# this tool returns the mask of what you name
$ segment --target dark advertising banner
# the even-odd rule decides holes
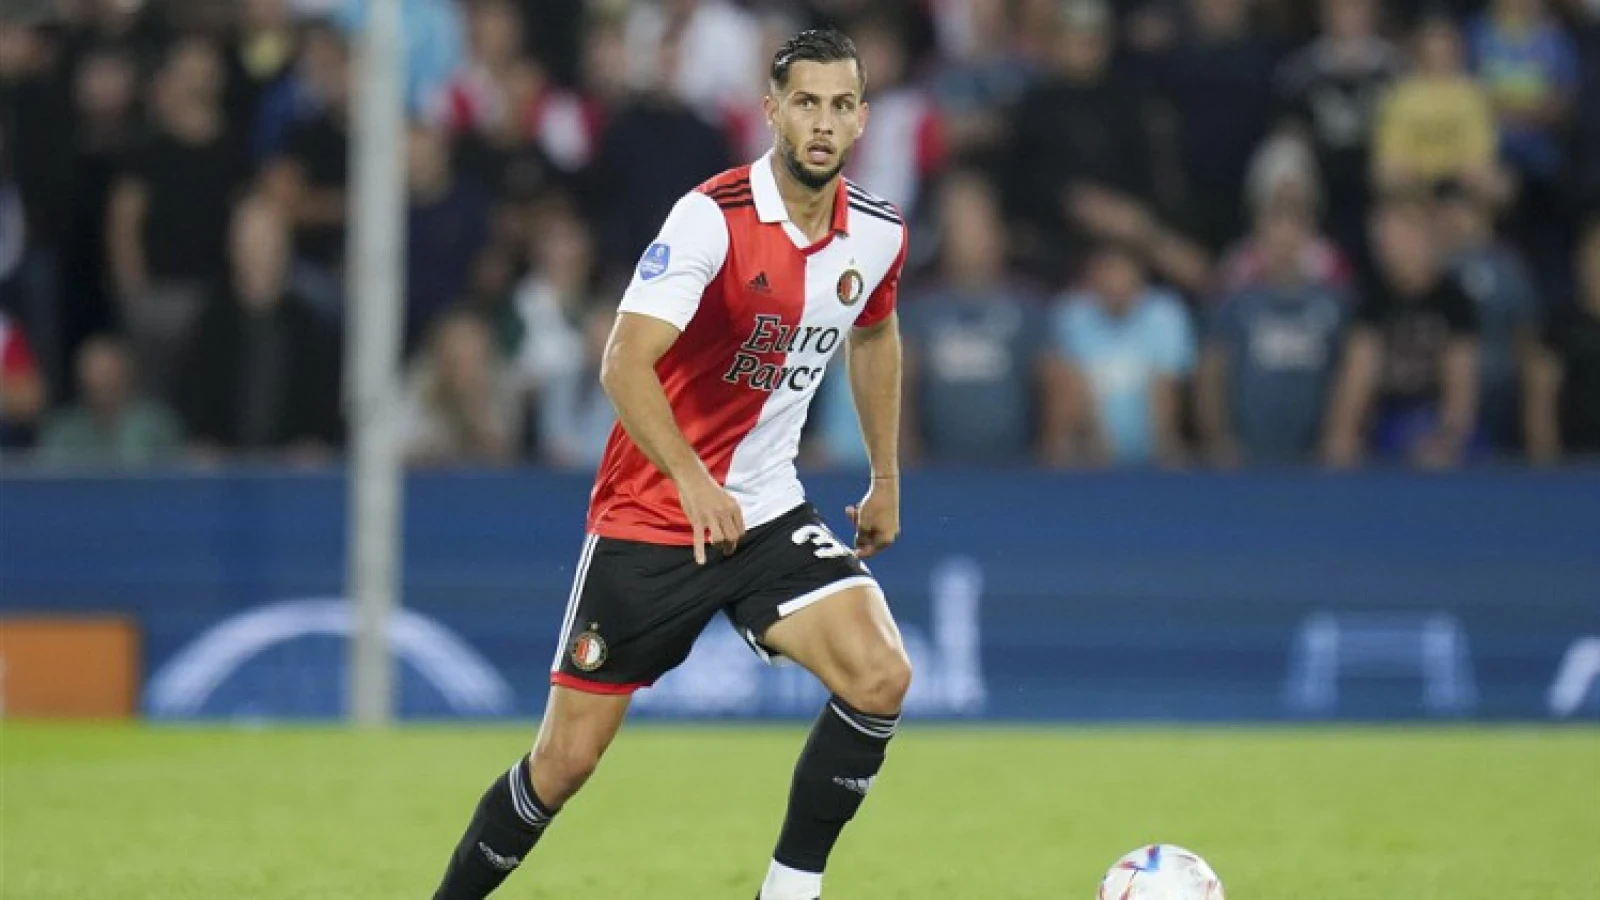
[[[904,484],[903,541],[871,564],[900,619],[917,673],[907,711],[923,718],[1029,721],[1600,720],[1600,476],[1598,472],[1326,475],[1303,473],[1235,475],[1072,474],[951,471],[918,473]],[[254,472],[129,478],[6,478],[0,481],[0,614],[127,616],[138,625],[143,681],[140,709],[149,718],[327,718],[342,714],[350,612],[343,600],[346,484],[341,476]],[[581,545],[588,477],[537,472],[428,474],[412,477],[406,501],[403,613],[392,624],[404,715],[415,719],[533,717],[542,707],[554,643]],[[823,695],[803,672],[761,664],[726,623],[717,620],[684,665],[637,698],[638,716],[685,718],[810,717]],[[808,476],[812,497],[839,533],[849,534],[842,510],[863,484],[858,476]]]

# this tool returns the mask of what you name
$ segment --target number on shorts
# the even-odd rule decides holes
[[[810,544],[816,548],[814,552],[816,557],[825,559],[848,556],[851,552],[849,548],[840,543],[838,539],[825,528],[819,525],[809,524],[797,529],[792,536],[792,542],[797,545]]]

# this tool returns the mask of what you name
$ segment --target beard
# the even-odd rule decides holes
[[[808,167],[801,157],[798,149],[787,138],[780,135],[778,139],[778,153],[788,173],[798,182],[813,191],[821,190],[841,172],[849,158],[849,150],[839,153],[834,165],[820,172]]]

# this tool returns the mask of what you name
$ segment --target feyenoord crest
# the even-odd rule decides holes
[[[836,286],[837,296],[840,302],[847,306],[854,305],[861,297],[864,287],[864,279],[860,272],[853,268],[849,268],[841,275]]]
[[[605,641],[596,631],[598,624],[591,623],[589,629],[578,636],[571,653],[574,665],[582,671],[595,671],[605,662],[607,655],[607,647]]]

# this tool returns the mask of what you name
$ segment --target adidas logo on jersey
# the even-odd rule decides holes
[[[762,271],[749,281],[747,286],[751,291],[759,293],[770,293],[771,290],[766,273]]]

